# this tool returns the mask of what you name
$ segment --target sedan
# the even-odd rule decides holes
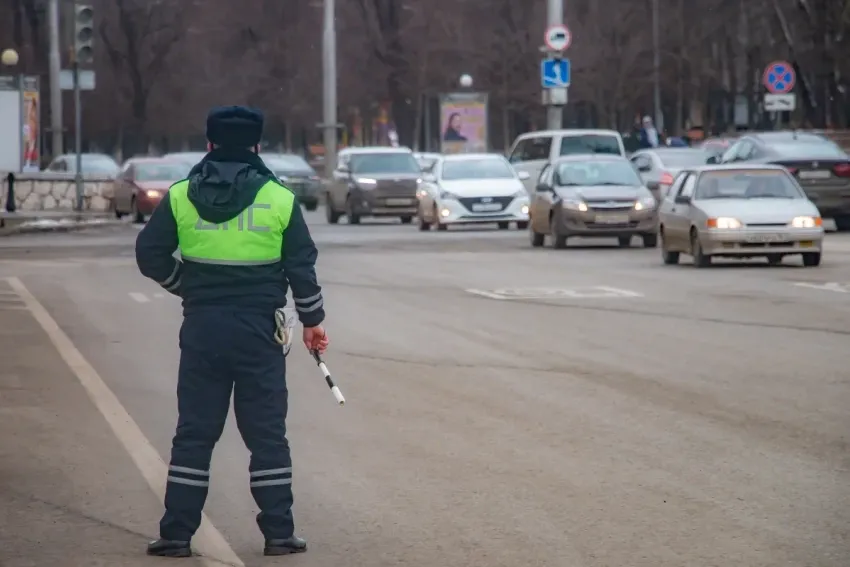
[[[577,236],[588,237],[601,236],[617,238],[621,247],[630,246],[633,235],[641,237],[644,247],[651,248],[657,246],[657,222],[656,201],[649,189],[645,187],[632,164],[625,157],[596,155],[575,155],[560,158],[546,165],[540,175],[531,207],[530,239],[533,247],[543,246],[545,237],[549,236],[555,248],[565,248],[569,237]]]
[[[161,158],[132,158],[125,163],[123,168],[114,182],[114,210],[117,217],[121,218],[129,214],[134,222],[144,222],[145,216],[150,215],[173,184],[187,176],[191,167],[187,163]]]
[[[425,175],[419,191],[419,208],[417,213],[420,230],[427,231],[433,226],[440,230],[446,230],[449,225],[467,224],[496,223],[500,229],[508,229],[513,221],[519,229],[527,229],[529,217],[529,198],[522,182],[529,174],[517,173],[505,157],[499,154],[454,154],[441,157],[434,165],[431,173]]]
[[[309,211],[315,211],[318,207],[320,193],[322,189],[321,181],[315,170],[300,156],[293,154],[269,154],[263,153],[261,156],[265,164],[271,169],[284,185],[294,193],[302,205]]]
[[[688,169],[679,174],[671,191],[660,206],[660,229],[664,264],[677,264],[681,253],[692,255],[695,267],[708,267],[715,257],[750,258],[763,257],[771,264],[779,264],[787,255],[801,255],[805,266],[819,266],[821,259],[824,232],[821,215],[791,174],[781,166],[740,164],[736,165],[711,165]]]
[[[790,131],[786,132],[769,132],[745,135],[726,151],[721,158],[721,163],[775,164],[784,166],[795,177],[806,194],[817,206],[821,215],[834,218],[837,228],[842,231],[850,229],[850,157],[837,144],[820,134]]]
[[[648,150],[641,150],[633,154],[630,159],[637,169],[642,179],[657,200],[661,200],[669,190],[676,175],[685,167],[693,167],[706,164],[710,155],[701,149],[681,148],[660,148]]]

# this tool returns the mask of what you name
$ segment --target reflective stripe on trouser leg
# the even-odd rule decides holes
[[[233,403],[238,426],[246,445],[251,452],[250,471],[251,492],[261,512],[257,516],[258,526],[267,539],[287,538],[293,535],[294,525],[291,509],[293,501],[292,488],[292,466],[289,447],[286,437],[287,393],[285,378],[285,359],[279,345],[270,341],[264,342],[256,341],[240,342],[241,349],[237,355],[238,368],[234,369],[235,381]],[[266,318],[257,316],[256,320],[246,321],[246,330],[237,336],[248,337],[249,328],[268,328],[270,333],[274,332],[274,317],[272,313]]]
[[[210,482],[210,463],[213,449],[221,434],[226,420],[232,388],[232,382],[216,344],[211,344],[208,337],[209,329],[215,329],[218,321],[206,314],[186,317],[180,336],[181,352],[177,389],[179,417],[177,429],[173,442],[165,499],[165,513],[160,523],[160,538],[183,541],[190,540],[199,526]]]

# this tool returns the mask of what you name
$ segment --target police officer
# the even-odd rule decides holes
[[[179,417],[168,470],[164,515],[160,523],[160,538],[147,546],[149,556],[190,557],[190,541],[198,528],[209,487],[211,454],[223,431],[232,393],[237,426],[250,453],[250,490],[260,510],[256,520],[265,539],[265,555],[281,555],[306,551],[306,541],[295,535],[292,511],[292,465],[286,433],[287,396],[284,353],[274,338],[276,328],[274,311],[285,304],[288,287],[292,288],[295,306],[304,327],[304,346],[324,352],[329,342],[321,325],[324,316],[322,292],[315,275],[317,251],[293,193],[283,186],[257,155],[263,127],[263,114],[253,109],[235,106],[212,109],[207,118],[208,153],[190,172],[188,178],[173,185],[137,238],[136,257],[140,272],[183,300],[184,320],[178,337],[181,350],[177,389]],[[172,257],[179,248],[180,260]]]

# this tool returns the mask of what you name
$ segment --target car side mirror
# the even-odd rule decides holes
[[[539,192],[547,192],[551,191],[550,187],[548,185],[541,183],[540,183],[536,185],[536,191]]]
[[[674,202],[677,204],[690,204],[691,202],[691,198],[687,196],[681,195],[675,197]]]
[[[647,164],[640,164],[642,165],[638,165],[638,171],[642,173],[646,173],[651,171],[651,166]]]
[[[525,181],[530,179],[530,175],[528,172],[524,171],[520,171],[519,173],[518,171],[518,179],[522,181]]]

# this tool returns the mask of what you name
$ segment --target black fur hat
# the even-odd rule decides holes
[[[206,136],[209,142],[217,146],[226,147],[250,148],[259,145],[262,138],[264,117],[260,110],[242,106],[225,106],[213,108],[208,115],[206,125]]]

